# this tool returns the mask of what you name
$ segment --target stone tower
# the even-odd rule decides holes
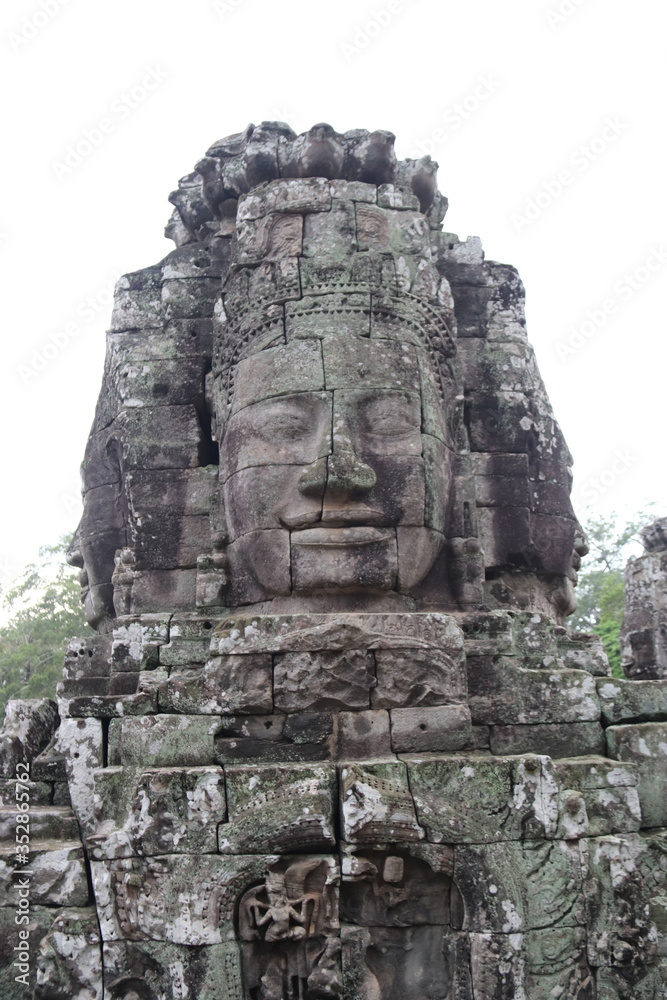
[[[514,268],[485,261],[479,240],[461,241],[441,228],[447,207],[429,158],[396,162],[391,133],[316,127],[298,137],[284,124],[266,122],[216,143],[170,197],[175,210],[167,231],[178,247],[158,265],[123,277],[118,284],[101,394],[83,466],[84,512],[70,559],[81,568],[84,604],[98,638],[70,642],[57,703],[10,703],[0,750],[6,843],[0,914],[6,932],[0,981],[8,997],[137,1000],[653,1000],[665,996],[660,956],[665,952],[667,728],[667,681],[613,681],[599,641],[566,630],[579,560],[587,550],[569,500],[571,462],[526,338],[522,286]],[[32,799],[27,952],[37,969],[28,986],[15,983],[16,810],[24,786]]]
[[[629,677],[639,680],[667,678],[667,518],[661,518],[644,528],[641,533],[645,551],[643,555],[628,562],[625,574],[625,610],[621,636],[622,658],[624,670]]]

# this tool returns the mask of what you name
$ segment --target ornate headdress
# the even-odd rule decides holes
[[[340,135],[327,125],[318,125],[299,137],[281,123],[265,123],[213,146],[171,199],[178,209],[170,234],[186,243],[234,230],[233,257],[223,288],[223,308],[218,317],[213,360],[217,408],[226,411],[233,395],[235,367],[247,355],[301,337],[326,337],[329,332],[413,342],[428,356],[441,402],[451,395],[452,375],[450,360],[455,353],[453,306],[449,285],[431,262],[431,229],[439,228],[447,204],[434,185],[437,166],[428,158],[396,162],[392,133],[356,130]]]

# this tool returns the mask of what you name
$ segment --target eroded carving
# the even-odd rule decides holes
[[[314,857],[295,860],[289,859],[272,867],[262,885],[245,893],[239,904],[239,935],[242,947],[245,994],[248,1000],[331,1000],[341,997],[340,946],[338,935],[338,905],[337,874],[332,859]]]
[[[613,678],[600,640],[565,630],[584,541],[569,502],[569,454],[552,414],[525,331],[522,284],[514,268],[485,260],[480,242],[440,231],[446,207],[429,158],[396,162],[391,132],[337,132],[322,123],[298,138],[284,123],[265,123],[215,143],[170,198],[176,209],[168,231],[179,246],[158,265],[123,277],[117,285],[102,392],[84,463],[84,514],[70,558],[79,567],[87,616],[102,635],[70,644],[57,703],[10,703],[0,748],[0,910],[0,993],[14,993],[16,807],[30,797],[30,947],[40,958],[35,997],[83,1000],[505,1000],[656,1000],[665,956],[667,685],[664,654],[665,528],[661,521],[646,533],[647,554],[633,567],[626,627],[628,680]]]
[[[457,933],[463,916],[458,890],[449,876],[436,873],[424,862],[407,856],[370,851],[344,860],[341,894],[341,935],[343,943],[343,965],[348,996],[360,996],[367,1000],[404,1000],[410,998],[454,996],[461,971],[456,969]]]

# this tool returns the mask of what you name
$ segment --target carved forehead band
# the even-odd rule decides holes
[[[445,402],[452,377],[450,361],[456,353],[455,342],[443,311],[413,294],[359,283],[336,283],[311,287],[303,298],[286,302],[252,302],[236,314],[225,300],[228,324],[221,341],[217,368],[222,371],[226,398],[229,406],[233,396],[237,364],[245,358],[260,351],[286,343],[285,329],[286,319],[306,326],[309,317],[331,316],[336,323],[336,334],[345,334],[346,321],[360,315],[368,315],[369,324],[379,323],[392,331],[384,338],[412,343],[423,350],[430,364],[441,403]]]

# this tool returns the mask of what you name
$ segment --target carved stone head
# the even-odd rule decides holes
[[[84,514],[71,558],[80,568],[88,619],[98,628],[115,615],[246,608],[256,611],[428,611],[514,607],[564,618],[574,607],[572,588],[583,545],[569,499],[570,457],[552,413],[525,331],[522,285],[513,267],[486,261],[478,239],[461,240],[441,228],[448,201],[437,191],[431,159],[396,161],[391,133],[354,130],[341,134],[321,123],[299,137],[282,123],[263,123],[215,143],[170,198],[176,209],[167,231],[178,247],[156,266],[123,277],[117,286],[103,387],[84,463]]]
[[[226,321],[220,327],[214,372],[216,412],[220,438],[220,475],[226,520],[232,605],[274,602],[272,608],[374,608],[381,611],[411,606],[406,598],[427,576],[447,536],[447,516],[453,476],[456,381],[449,360],[454,354],[450,289],[431,265],[428,225],[416,206],[394,193],[395,208],[377,207],[375,185],[317,179],[272,181],[240,201],[235,257],[223,294]]]

